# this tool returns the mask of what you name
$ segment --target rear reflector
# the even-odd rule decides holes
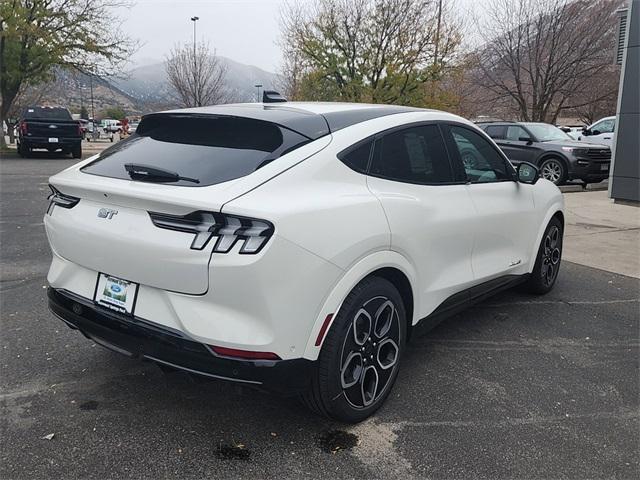
[[[270,352],[265,352],[249,351],[230,348],[225,347],[215,346],[209,345],[212,351],[218,355],[223,356],[254,360],[280,360],[280,358],[277,354]]]
[[[322,342],[328,327],[331,322],[333,315],[334,314],[331,314],[327,315],[322,325],[317,337],[315,344],[315,346],[320,346]]]

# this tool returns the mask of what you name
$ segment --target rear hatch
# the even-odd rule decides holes
[[[61,257],[95,271],[158,288],[189,294],[201,294],[207,291],[209,274],[208,266],[214,241],[201,250],[192,248],[195,234],[158,227],[151,221],[150,212],[178,215],[185,215],[196,211],[219,212],[224,204],[258,186],[324,148],[330,141],[329,135],[313,139],[280,125],[261,120],[215,115],[156,114],[142,120],[136,134],[106,150],[101,154],[51,177],[50,182],[62,198],[70,198],[74,206],[56,205],[44,217],[51,248]]]

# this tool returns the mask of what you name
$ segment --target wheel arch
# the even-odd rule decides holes
[[[415,312],[419,310],[416,305],[417,296],[415,291],[416,279],[416,272],[411,263],[402,255],[393,251],[380,251],[369,255],[351,266],[337,282],[327,297],[310,331],[306,348],[303,357],[312,360],[317,360],[323,342],[335,319],[338,314],[343,302],[356,285],[366,278],[372,276],[378,276],[391,282],[398,290],[403,300],[407,314],[407,325],[409,333],[415,321]],[[316,345],[319,335],[321,339],[320,343]],[[331,318],[327,321],[329,314]]]
[[[530,257],[529,274],[533,271],[537,254],[542,238],[547,227],[552,218],[558,218],[562,224],[563,228],[563,236],[564,234],[565,219],[563,210],[564,208],[564,203],[562,199],[561,200],[553,203],[549,206],[537,232],[536,239],[532,246]]]
[[[547,160],[553,158],[559,159],[563,164],[566,170],[567,176],[569,172],[569,161],[566,156],[559,152],[555,151],[548,151],[550,152],[545,152],[540,155],[537,160],[537,167],[541,167],[542,163]]]

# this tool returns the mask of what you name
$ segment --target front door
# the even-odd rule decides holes
[[[532,242],[535,237],[535,219],[532,186],[516,182],[514,170],[501,153],[489,141],[469,127],[458,125],[451,125],[446,128],[448,146],[454,162],[459,162],[468,182],[466,186],[472,200],[475,214],[468,220],[474,236],[472,264],[475,279],[479,282],[507,274],[519,274],[524,272],[528,265]]]

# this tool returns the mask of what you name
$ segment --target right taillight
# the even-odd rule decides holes
[[[64,194],[51,185],[48,185],[52,193],[48,197],[50,203],[46,213],[52,214],[51,213],[54,206],[59,206],[63,208],[69,209],[74,207],[80,200],[79,198]]]
[[[273,225],[269,221],[252,218],[230,215],[214,212],[196,211],[183,216],[152,212],[148,212],[154,225],[161,228],[196,234],[191,245],[191,249],[202,250],[213,237],[218,237],[212,251],[218,253],[228,253],[238,241],[243,242],[238,253],[245,254],[256,254],[265,246],[274,231]]]

